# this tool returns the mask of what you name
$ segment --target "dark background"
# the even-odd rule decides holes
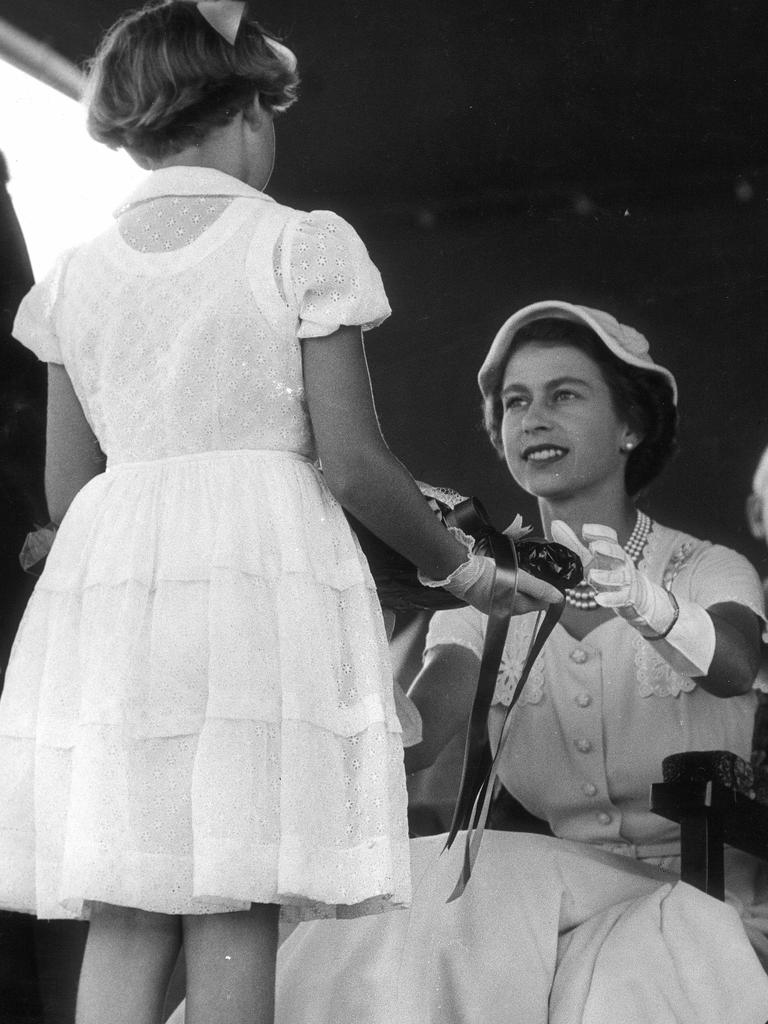
[[[517,492],[481,433],[475,374],[496,328],[517,306],[554,296],[607,309],[648,335],[655,357],[676,372],[682,396],[681,453],[645,502],[653,515],[742,550],[768,575],[765,549],[748,536],[742,511],[754,466],[768,438],[765,394],[768,229],[768,142],[766,130],[768,32],[763,0],[705,0],[673,4],[651,0],[515,0],[489,0],[473,5],[444,0],[418,4],[376,0],[264,0],[256,6],[263,23],[283,36],[299,56],[303,98],[278,125],[278,165],[269,191],[279,200],[302,208],[333,208],[358,227],[383,274],[395,315],[367,341],[372,374],[384,435],[416,476],[480,496],[499,524],[520,506],[531,517],[535,506]],[[78,63],[88,57],[103,30],[130,4],[106,0],[4,0],[3,16]]]
[[[303,79],[302,100],[278,125],[278,166],[269,191],[280,201],[302,208],[333,208],[358,227],[383,274],[395,315],[368,338],[371,370],[385,436],[417,477],[480,496],[499,526],[520,508],[532,519],[536,507],[515,488],[481,432],[475,375],[497,326],[516,308],[541,298],[562,298],[609,310],[648,335],[655,357],[676,372],[682,397],[681,452],[644,503],[654,516],[744,552],[768,576],[768,553],[747,534],[743,509],[754,466],[768,440],[765,349],[768,338],[768,158],[765,0],[580,0],[488,0],[482,2],[379,0],[260,0],[259,17],[297,52]],[[19,575],[16,551],[32,520],[40,517],[41,369],[20,353],[13,357],[5,341],[0,384],[0,491],[5,517],[0,525],[1,663],[32,581]],[[70,1024],[84,929],[70,922],[37,923],[21,915],[0,915],[0,989],[8,1024]],[[1,16],[79,64],[91,54],[103,30],[130,4],[111,0],[3,0]],[[7,332],[16,303],[29,283],[30,270],[18,247],[17,228],[6,199],[0,206],[0,327]],[[51,187],[65,154],[51,152]]]

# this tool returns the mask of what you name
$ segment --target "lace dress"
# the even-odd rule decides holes
[[[0,905],[48,917],[86,916],[94,899],[166,913],[204,913],[247,908],[251,902],[277,902],[299,917],[371,913],[409,901],[409,872],[402,746],[382,617],[366,561],[318,470],[302,382],[300,339],[328,336],[342,324],[374,327],[390,313],[379,276],[354,230],[330,212],[297,213],[218,171],[177,167],[153,173],[102,236],[67,254],[22,303],[14,333],[44,360],[63,363],[107,459],[107,470],[85,486],[70,506],[17,635],[0,708]]]
[[[679,880],[679,829],[648,810],[649,783],[659,780],[663,756],[684,749],[731,749],[748,756],[756,697],[714,698],[688,678],[677,675],[627,623],[616,616],[577,641],[560,625],[552,632],[510,720],[500,777],[526,808],[546,819],[557,837],[487,831],[469,883],[460,898],[447,902],[462,868],[463,842],[444,852],[444,835],[411,840],[413,902],[402,914],[344,922],[312,922],[294,931],[281,947],[278,962],[277,1024],[323,1024],[330,1020],[365,1020],[367,1024],[712,1024],[764,1024],[768,1017],[768,978],[755,951],[768,961],[768,878],[761,864],[732,849],[727,863],[728,903],[720,903]],[[754,569],[737,553],[655,524],[641,564],[652,579],[705,606],[731,600],[763,615],[760,584]],[[512,619],[489,723],[494,744],[529,645],[535,614]],[[431,622],[426,648],[455,644],[482,656],[484,617],[471,608],[437,612]]]

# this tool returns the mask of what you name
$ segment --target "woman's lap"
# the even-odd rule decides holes
[[[760,1024],[768,1017],[768,985],[734,911],[644,864],[576,844],[528,834],[488,832],[466,892],[451,904],[445,903],[459,874],[462,855],[461,836],[452,850],[441,854],[445,836],[414,840],[411,845],[414,895],[412,909],[351,921],[321,921],[299,926],[282,945],[278,963],[278,1021],[282,1024],[326,1024],[331,1021],[391,1024],[571,1024],[574,1020],[635,1024],[671,1022],[721,1023],[724,1005],[729,1008],[729,1023]],[[722,943],[728,943],[729,962],[721,960]],[[750,990],[751,1006],[739,994]]]

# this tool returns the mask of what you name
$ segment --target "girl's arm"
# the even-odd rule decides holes
[[[442,750],[469,720],[480,666],[477,656],[468,648],[452,644],[442,644],[428,650],[423,667],[407,693],[418,709],[422,719],[422,742],[405,750],[405,768],[407,773],[417,772],[432,765]]]
[[[303,341],[303,371],[309,412],[326,483],[339,502],[367,527],[390,546],[419,567],[423,574],[434,580],[443,580],[467,560],[467,551],[439,522],[410,474],[389,449],[382,436],[375,410],[360,329],[356,327],[341,327],[328,337],[308,338]],[[561,596],[555,589],[521,572],[519,576],[520,591],[513,610],[518,613],[542,607],[544,602],[559,601]],[[512,592],[501,596],[512,601]]]
[[[49,363],[48,368],[47,430],[46,439],[45,486],[49,515],[53,523],[60,524],[75,495],[90,479],[104,471],[105,459],[97,440],[86,419],[67,372],[61,364]]]

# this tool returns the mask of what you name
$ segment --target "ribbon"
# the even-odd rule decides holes
[[[447,902],[452,902],[462,894],[470,878],[479,850],[490,807],[511,711],[518,700],[535,661],[562,613],[563,603],[549,605],[542,621],[539,614],[520,677],[505,715],[495,756],[491,757],[490,737],[488,731],[488,715],[493,697],[511,615],[499,610],[495,600],[498,584],[503,581],[516,591],[518,567],[515,545],[502,535],[494,532],[488,536],[488,542],[497,565],[476,691],[468,726],[461,782],[451,825],[444,849],[450,848],[460,830],[466,830],[464,858],[461,874]]]
[[[201,15],[215,31],[225,39],[230,45],[234,46],[248,6],[247,0],[181,0],[195,5]],[[294,53],[286,46],[270,36],[263,34],[264,40],[274,53],[290,71],[296,71],[297,59]]]
[[[198,0],[195,5],[201,15],[216,32],[220,35],[231,45],[235,45],[237,35],[245,13],[247,3],[242,0]]]

